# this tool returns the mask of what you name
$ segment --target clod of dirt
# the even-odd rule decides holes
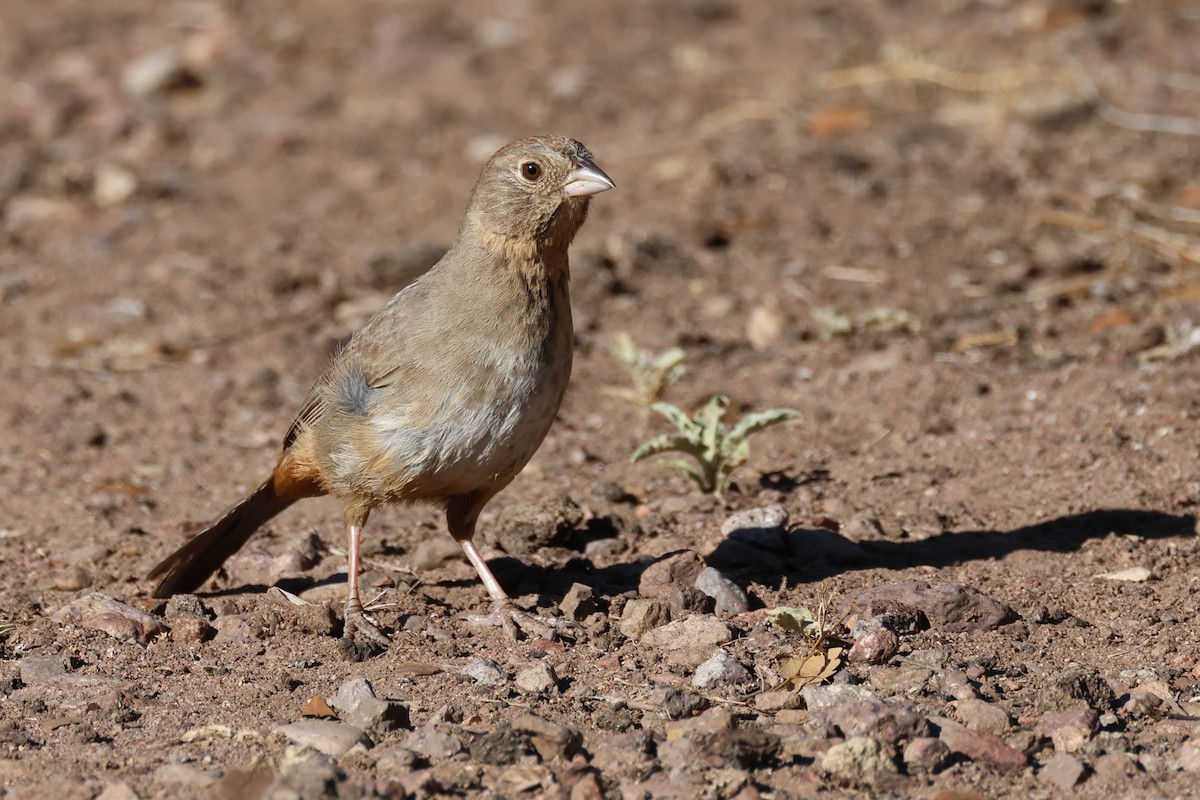
[[[902,702],[885,702],[877,700],[865,700],[841,704],[830,709],[825,714],[826,721],[848,738],[862,736],[868,736],[881,743],[892,753],[900,751],[905,743],[915,738],[930,736],[933,732],[929,723],[911,704]]]
[[[625,603],[621,613],[621,619],[618,625],[618,629],[624,636],[635,641],[640,641],[648,633],[658,627],[666,624],[670,619],[670,611],[667,603],[660,600],[655,600],[636,598]]]
[[[674,720],[687,719],[709,707],[709,702],[698,695],[672,687],[664,687],[654,690],[651,696],[651,702],[662,708],[668,719]]]
[[[1036,732],[1051,739],[1057,751],[1070,753],[1082,750],[1099,729],[1099,714],[1093,708],[1076,708],[1062,711],[1052,711],[1044,713],[1037,723]]]
[[[895,775],[898,771],[894,762],[880,742],[872,738],[860,736],[849,739],[830,748],[821,760],[821,769],[835,780],[852,785],[872,785],[880,781],[884,776]]]
[[[574,583],[560,602],[559,606],[565,619],[577,622],[581,622],[599,610],[592,587],[578,583]]]
[[[513,555],[524,555],[533,554],[546,547],[566,545],[571,535],[585,520],[585,513],[571,498],[561,497],[555,502],[542,505],[525,505],[508,508],[502,513],[500,522],[490,527],[485,535],[489,543]]]
[[[530,759],[537,758],[537,752],[528,736],[520,732],[514,731],[509,723],[502,724],[475,737],[468,748],[472,759],[488,764],[499,766],[517,764]]]
[[[643,597],[652,599],[668,597],[673,587],[693,587],[696,579],[705,566],[703,559],[695,551],[685,550],[665,555],[645,568],[639,581],[638,593]]]
[[[1088,668],[1078,668],[1058,677],[1050,684],[1042,688],[1037,697],[1037,709],[1042,712],[1053,711],[1061,711],[1078,708],[1091,708],[1101,712],[1110,710],[1116,702],[1116,694],[1109,684],[1096,670]]]
[[[528,734],[543,759],[548,760],[555,758],[569,759],[578,752],[582,744],[582,736],[579,731],[571,727],[553,722],[531,713],[523,713],[514,718],[511,723],[514,730]]]

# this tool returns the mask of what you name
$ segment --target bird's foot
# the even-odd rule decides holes
[[[347,654],[355,660],[361,660],[375,653],[387,650],[390,643],[389,637],[382,631],[377,622],[363,610],[360,601],[347,601],[344,610],[344,620],[342,645]]]
[[[517,609],[511,601],[496,603],[492,613],[485,615],[473,615],[468,618],[471,624],[483,626],[500,626],[513,641],[518,641],[524,638],[544,638],[550,640],[563,637],[567,632],[580,627],[578,624],[561,617],[545,617],[533,614]]]

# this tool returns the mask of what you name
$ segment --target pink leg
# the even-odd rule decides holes
[[[349,530],[348,557],[348,573],[347,594],[344,607],[344,638],[353,639],[356,631],[372,642],[386,648],[390,640],[379,628],[376,622],[364,612],[359,593],[359,568],[362,526],[350,525]]]
[[[507,595],[470,538],[458,541],[468,559],[477,572],[493,601],[494,609],[491,615],[478,621],[500,625],[513,640],[520,638],[520,631],[551,639],[554,638],[556,628],[576,626],[568,620],[557,618],[545,618],[529,614],[515,608],[510,597]]]

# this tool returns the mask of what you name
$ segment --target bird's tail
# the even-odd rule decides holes
[[[154,567],[148,575],[149,579],[161,578],[152,595],[159,598],[196,590],[232,555],[239,550],[257,529],[296,501],[299,497],[281,497],[276,493],[273,477],[265,482],[255,491],[225,513],[221,518]]]

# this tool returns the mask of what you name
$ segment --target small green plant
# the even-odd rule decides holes
[[[748,437],[767,427],[801,417],[800,412],[790,409],[774,409],[747,415],[729,430],[722,422],[728,405],[728,398],[716,394],[691,418],[678,407],[664,402],[653,403],[650,408],[674,424],[679,433],[659,435],[640,445],[630,457],[633,462],[665,452],[680,452],[693,457],[694,461],[683,459],[665,459],[658,462],[660,466],[680,472],[693,480],[701,490],[720,497],[733,471],[746,462],[750,452]]]
[[[813,319],[821,326],[820,338],[827,341],[836,337],[851,336],[873,329],[883,332],[900,331],[914,333],[920,330],[920,321],[907,311],[884,307],[877,307],[860,314],[856,319],[844,314],[831,307],[819,307],[812,310]]]
[[[658,401],[669,386],[679,380],[687,371],[683,363],[686,354],[679,348],[669,348],[657,354],[637,346],[629,334],[622,332],[615,337],[612,350],[615,356],[624,364],[633,381],[633,387],[609,387],[605,391],[609,394],[645,408]]]

